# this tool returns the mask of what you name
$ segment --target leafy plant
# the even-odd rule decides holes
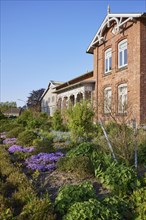
[[[42,197],[44,198],[37,198],[35,197],[31,200],[24,206],[22,211],[20,215],[19,214],[19,219],[22,220],[28,219],[29,220],[53,220],[57,219],[55,217],[54,211],[49,197],[47,194]]]
[[[63,119],[62,116],[61,111],[57,109],[54,113],[52,119],[52,126],[53,130],[58,131],[64,131]]]
[[[93,144],[89,142],[84,142],[80,144],[76,147],[75,147],[69,151],[66,155],[68,157],[72,157],[81,155],[86,156],[91,156],[92,153],[95,148],[94,144]]]
[[[92,135],[93,123],[93,119],[94,113],[91,104],[88,102],[84,101],[80,103],[78,103],[72,108],[71,106],[67,111],[68,122],[68,126],[71,132],[72,138],[75,142],[82,138],[85,140],[86,140],[90,139]]]
[[[60,215],[65,215],[70,207],[76,202],[88,201],[90,198],[94,198],[96,197],[95,194],[94,189],[91,183],[88,182],[84,182],[84,183],[77,185],[68,185],[61,187],[55,201],[55,208],[57,212],[59,212]]]
[[[143,188],[135,190],[132,195],[131,198],[132,201],[134,205],[134,216],[136,220],[140,220],[145,219],[146,215],[146,187],[143,187]]]
[[[20,126],[14,128],[8,132],[7,133],[7,137],[9,138],[13,138],[13,137],[17,138],[19,134],[20,133],[24,131],[24,128]]]
[[[31,146],[33,143],[33,141],[37,136],[38,135],[31,130],[25,130],[25,131],[20,133],[18,136],[17,143],[20,145],[27,146]]]
[[[73,174],[79,178],[83,178],[91,176],[95,173],[94,172],[93,166],[89,158],[85,156],[79,155],[80,156],[68,157],[60,158],[58,162],[57,161],[57,165],[58,169],[64,171],[73,173]]]

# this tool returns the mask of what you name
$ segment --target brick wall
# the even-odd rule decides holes
[[[106,37],[106,41],[102,45],[98,46],[94,49],[94,76],[97,80],[97,85],[95,89],[95,99],[98,100],[97,106],[98,106],[97,112],[98,118],[105,116],[103,113],[103,92],[104,88],[110,86],[112,89],[112,96],[113,104],[112,106],[114,115],[118,118],[122,117],[118,113],[118,106],[117,102],[118,98],[118,85],[123,83],[127,83],[128,93],[128,108],[126,117],[129,121],[135,117],[138,124],[143,120],[145,116],[146,102],[146,45],[146,27],[144,21],[142,24],[138,19],[134,22],[128,22],[125,28],[122,29],[121,32],[115,35],[112,32],[113,26],[106,30],[104,34]],[[128,47],[127,45],[128,51],[128,65],[124,68],[118,70],[118,44],[122,39],[127,39]],[[110,74],[106,75],[104,73],[104,59],[105,50],[112,47],[112,70]]]
[[[140,71],[141,75],[140,80],[141,84],[140,93],[140,117],[141,123],[145,123],[146,125],[146,19],[141,19],[140,34],[140,39],[141,43],[140,50],[140,55],[141,59],[140,66]]]

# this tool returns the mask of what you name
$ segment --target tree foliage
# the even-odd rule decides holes
[[[2,113],[8,110],[13,107],[13,108],[17,108],[17,106],[16,102],[10,102],[6,101],[8,102],[0,102],[0,112],[2,112]]]
[[[30,94],[28,98],[27,103],[28,108],[31,108],[35,110],[39,110],[39,101],[45,89],[43,88],[42,88],[38,90],[33,90]]]
[[[72,134],[72,137],[76,139],[77,138],[82,138],[87,139],[89,138],[92,131],[93,125],[93,119],[94,113],[91,104],[85,101],[78,103],[72,108],[71,106],[67,111],[68,119],[68,126]]]

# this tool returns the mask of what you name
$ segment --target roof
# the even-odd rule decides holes
[[[88,47],[86,52],[89,53],[93,54],[93,51],[95,47],[95,45],[99,45],[105,41],[104,33],[105,29],[110,28],[111,23],[114,21],[116,24],[113,30],[113,34],[119,32],[119,31],[124,25],[126,23],[129,21],[133,22],[134,20],[139,18],[142,17],[146,17],[146,13],[130,13],[126,14],[120,13],[122,14],[116,14],[110,13],[110,9],[108,9],[108,12],[105,18],[99,28],[93,39]]]
[[[17,115],[15,114],[19,115],[21,111],[21,108],[15,108],[13,107],[9,109],[4,112],[4,115]]]
[[[65,88],[71,85],[73,85],[77,83],[78,82],[80,82],[93,76],[93,71],[89,71],[91,72],[88,72],[79,76],[68,81],[56,87],[56,92],[63,88]]]
[[[67,89],[69,89],[75,86],[80,86],[78,85],[82,86],[80,85],[90,84],[94,84],[95,82],[95,80],[89,80],[87,81],[83,81],[75,83],[76,84],[69,85],[65,87],[59,89],[55,91],[54,92],[54,93],[58,93],[62,92]]]
[[[50,81],[47,88],[43,93],[39,100],[40,102],[42,99],[46,94],[50,88],[51,83],[54,87],[55,89],[55,87],[60,85],[64,83],[62,82],[51,80]]]

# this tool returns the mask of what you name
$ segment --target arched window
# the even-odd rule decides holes
[[[118,44],[118,66],[119,68],[123,67],[127,65],[127,40],[126,39],[122,41]]]
[[[105,53],[105,73],[107,73],[111,71],[112,67],[112,49],[110,48],[106,50]]]
[[[118,113],[126,113],[127,111],[127,84],[122,84],[118,86]]]
[[[111,111],[111,107],[112,93],[111,87],[106,87],[104,90],[104,113],[110,113]]]

